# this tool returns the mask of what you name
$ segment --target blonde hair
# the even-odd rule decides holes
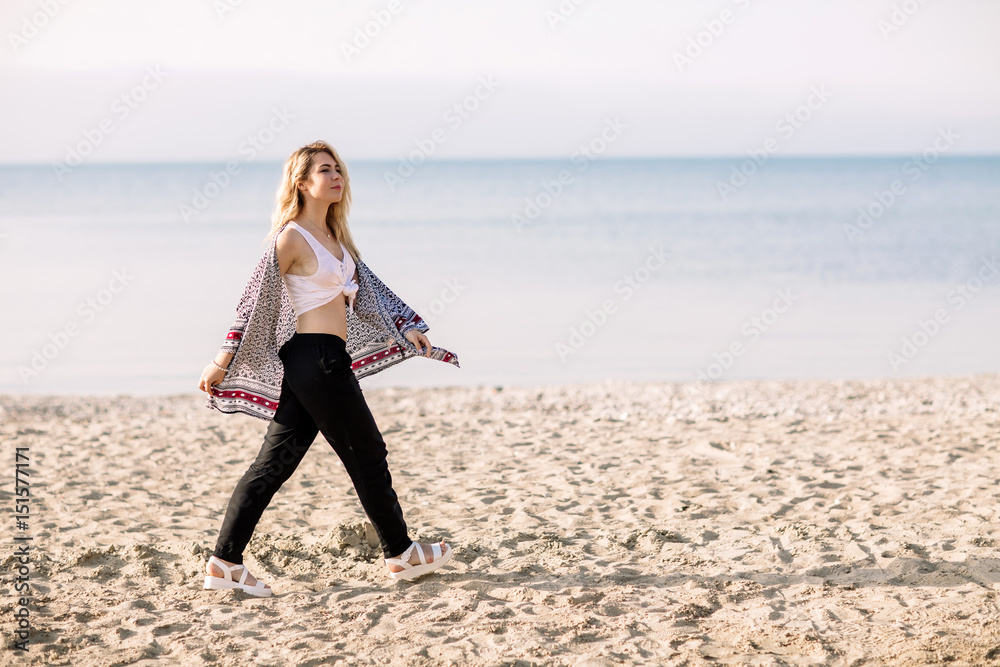
[[[270,241],[288,222],[301,214],[304,206],[303,193],[298,189],[297,184],[307,180],[316,155],[325,152],[330,154],[339,168],[343,182],[342,199],[338,202],[334,202],[328,209],[326,223],[351,254],[355,261],[360,260],[360,253],[353,241],[348,224],[348,216],[351,200],[350,179],[346,165],[334,148],[324,141],[315,141],[294,151],[284,164],[282,178],[276,194],[276,201],[272,216],[271,229],[265,240]]]

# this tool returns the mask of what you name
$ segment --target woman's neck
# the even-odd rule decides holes
[[[326,204],[321,202],[313,201],[305,204],[301,212],[301,215],[316,225],[319,229],[325,233],[333,234],[333,230],[327,226],[326,220],[330,204]]]

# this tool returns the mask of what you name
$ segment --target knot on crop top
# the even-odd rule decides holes
[[[290,221],[286,225],[294,228],[302,234],[313,250],[318,262],[318,266],[315,272],[308,276],[285,273],[283,279],[295,312],[297,316],[328,303],[343,293],[348,300],[348,307],[354,313],[354,300],[359,286],[352,278],[357,267],[351,255],[341,241],[341,247],[344,257],[343,261],[339,260],[309,232],[294,222]]]

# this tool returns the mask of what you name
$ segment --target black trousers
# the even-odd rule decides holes
[[[278,408],[268,428],[258,455],[239,481],[231,497],[214,551],[218,558],[235,563],[243,563],[243,553],[263,512],[279,488],[293,473],[320,431],[342,460],[365,511],[376,531],[385,557],[394,557],[406,550],[411,543],[386,461],[387,449],[353,372],[345,340],[334,334],[297,332],[278,351],[284,370]]]

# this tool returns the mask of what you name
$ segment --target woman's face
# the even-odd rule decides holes
[[[322,152],[313,156],[307,179],[298,185],[301,192],[319,201],[331,203],[341,201],[344,183],[339,168],[334,159],[329,153]]]

